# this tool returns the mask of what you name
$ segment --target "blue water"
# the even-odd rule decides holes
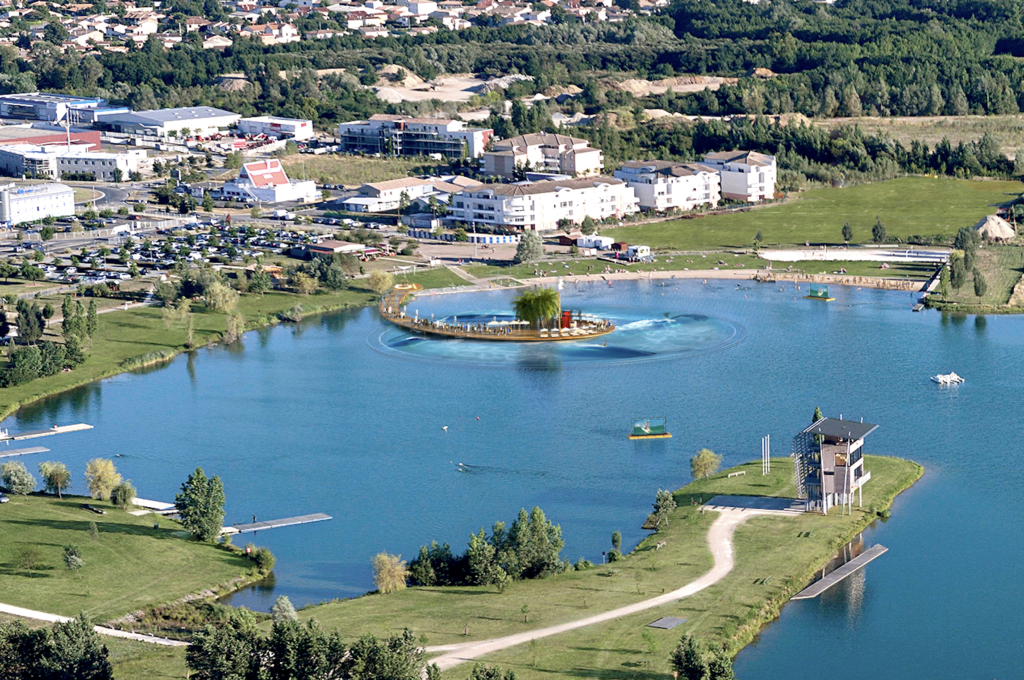
[[[333,514],[331,522],[264,532],[254,538],[277,554],[276,584],[235,598],[254,607],[283,592],[298,604],[361,593],[370,586],[369,557],[383,549],[412,557],[420,544],[438,538],[462,550],[470,532],[538,504],[564,529],[567,557],[598,559],[617,529],[629,548],[645,534],[639,528],[658,488],[677,488],[688,481],[688,459],[698,447],[711,447],[732,464],[758,457],[761,436],[770,433],[777,455],[785,455],[792,435],[808,423],[813,409],[881,424],[867,450],[912,457],[929,468],[924,481],[898,500],[892,518],[866,535],[891,549],[853,581],[818,601],[793,603],[736,662],[740,678],[809,677],[825,669],[831,678],[1004,678],[1024,676],[1024,618],[1020,614],[1024,536],[1018,526],[1024,494],[1024,425],[1018,404],[1024,369],[1024,317],[956,318],[910,311],[911,295],[833,287],[833,303],[804,300],[794,288],[671,281],[665,287],[647,282],[565,289],[565,307],[603,310],[649,327],[657,356],[568,357],[557,354],[488,362],[497,350],[441,340],[428,351],[410,347],[369,308],[251,334],[234,346],[203,350],[145,374],[123,375],[25,409],[1,425],[13,431],[84,420],[96,429],[47,439],[48,458],[64,461],[80,476],[89,457],[123,455],[115,461],[144,497],[168,501],[195,464],[225,478],[230,523],[316,512]],[[491,313],[507,307],[511,291],[420,298],[414,303],[420,314]],[[634,443],[626,439],[630,417],[667,416],[673,439]],[[938,388],[927,377],[954,369],[968,380],[957,389]],[[662,320],[687,313],[697,326],[669,331]]]

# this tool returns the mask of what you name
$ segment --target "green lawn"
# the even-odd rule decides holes
[[[713,564],[705,537],[715,513],[699,514],[690,501],[720,493],[774,496],[793,496],[792,464],[789,459],[774,459],[772,475],[761,477],[759,461],[734,468],[676,491],[677,509],[668,528],[648,538],[624,561],[534,581],[517,582],[503,594],[490,587],[416,588],[385,596],[375,594],[305,609],[300,617],[312,618],[352,639],[366,633],[383,635],[408,627],[432,645],[491,638],[577,619],[678,588],[706,572]],[[525,677],[611,677],[638,658],[642,626],[660,616],[682,612],[689,624],[668,634],[675,640],[684,629],[721,641],[735,649],[747,643],[757,628],[752,622],[771,615],[775,607],[796,592],[831,555],[874,517],[868,510],[887,507],[894,495],[918,478],[920,467],[895,458],[867,457],[867,467],[874,476],[865,493],[865,507],[848,516],[810,514],[798,517],[758,519],[739,529],[736,540],[738,568],[720,584],[695,597],[633,617],[566,634],[494,655],[493,661],[512,666]],[[467,677],[471,664],[450,672],[452,678]],[[745,470],[747,475],[728,479],[727,472]],[[524,622],[522,607],[529,607],[529,623]],[[533,656],[538,656],[536,669],[529,666]],[[660,540],[667,544],[659,550],[653,549]],[[488,524],[495,518],[481,518],[481,524]],[[659,656],[659,667],[663,673],[664,659]]]
[[[767,262],[751,254],[715,253],[711,255],[696,255],[656,256],[653,263],[639,263],[611,262],[594,258],[560,260],[552,262],[543,262],[537,265],[504,266],[480,264],[462,267],[470,275],[482,278],[511,276],[523,280],[535,277],[534,271],[539,270],[539,276],[561,276],[595,274],[602,274],[608,266],[614,271],[624,270],[633,272],[668,271],[726,269],[747,269],[753,271],[766,266]]]
[[[810,514],[792,518],[755,518],[738,528],[735,535],[736,568],[719,583],[680,602],[602,624],[565,633],[499,652],[483,659],[485,663],[513,669],[520,680],[538,680],[542,678],[627,678],[662,679],[669,676],[668,655],[686,631],[708,640],[725,644],[733,653],[752,640],[763,624],[775,617],[782,604],[810,580],[814,572],[870,520],[866,509],[887,507],[893,495],[918,478],[921,468],[901,459],[866,456],[866,467],[872,471],[872,481],[865,487],[864,510],[855,508],[852,516]],[[729,479],[722,473],[707,482],[698,482],[676,492],[681,506],[694,492],[705,499],[717,493],[789,496],[793,488],[789,459],[772,459],[773,475],[766,480],[760,476],[760,460],[735,469],[747,469],[746,477]],[[688,620],[671,631],[646,629],[647,624],[663,616],[677,616]],[[652,540],[647,541],[626,561],[660,562],[662,552],[650,551]],[[473,664],[465,664],[445,673],[445,678],[462,680],[468,676]],[[642,636],[643,631],[650,630],[657,649],[652,653]],[[690,551],[707,550],[703,542],[689,547]],[[661,592],[651,587],[648,596]],[[657,565],[660,571],[673,564]]]
[[[1009,303],[1015,285],[1019,282],[1024,271],[1024,248],[1017,246],[990,246],[978,250],[976,258],[976,266],[982,273],[987,284],[986,294],[980,298],[975,295],[973,272],[968,272],[966,283],[958,290],[950,288],[949,297],[945,300],[937,292],[934,297],[938,301],[953,303],[965,311],[970,312],[971,308],[984,306],[999,307]],[[1014,300],[1014,306],[1018,307],[1024,305],[1024,300]]]
[[[109,620],[152,604],[168,602],[189,594],[222,585],[249,573],[252,563],[232,552],[179,537],[180,524],[154,514],[135,517],[106,503],[80,497],[57,498],[34,496],[10,496],[10,502],[0,505],[0,602],[51,613],[73,616],[82,611],[99,621]],[[85,565],[77,574],[64,569],[62,546],[71,543],[79,545]],[[80,507],[87,502],[107,509],[106,515],[98,515]],[[100,533],[95,542],[88,533],[89,522],[95,522]]]
[[[907,177],[843,188],[812,189],[797,199],[781,205],[755,209],[748,212],[672,221],[602,230],[601,234],[622,241],[675,250],[711,249],[750,246],[760,230],[765,244],[842,243],[841,230],[844,222],[849,221],[853,229],[855,242],[868,242],[877,216],[881,219],[890,237],[905,238],[912,235],[954,235],[959,228],[972,225],[985,215],[994,213],[998,205],[1010,201],[1024,190],[1024,185],[1016,181],[979,181],[921,177]]]
[[[168,647],[111,637],[104,637],[103,642],[108,648],[113,666],[115,680],[185,680],[188,676],[185,661],[185,649],[181,647]]]

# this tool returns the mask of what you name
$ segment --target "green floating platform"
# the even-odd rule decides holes
[[[631,429],[628,437],[630,440],[671,438],[672,436],[667,430],[667,419],[663,417],[657,418],[634,418],[631,422]]]

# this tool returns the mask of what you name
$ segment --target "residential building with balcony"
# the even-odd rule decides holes
[[[721,182],[719,172],[707,165],[656,160],[652,161],[630,161],[623,164],[614,174],[634,189],[642,210],[670,211],[674,209],[686,211],[705,205],[716,207],[721,199]]]
[[[599,149],[591,148],[588,140],[552,133],[533,133],[494,142],[491,150],[483,154],[483,168],[485,173],[510,178],[514,176],[517,167],[544,172],[551,172],[576,177],[599,176],[603,169],[603,152]]]
[[[550,231],[559,228],[559,221],[565,219],[578,225],[588,216],[596,220],[619,218],[638,211],[638,204],[633,189],[620,179],[599,176],[565,180],[552,180],[520,184],[489,184],[466,189],[453,195],[449,209],[450,220],[475,226],[521,230]]]
[[[777,177],[776,157],[751,151],[735,150],[705,154],[703,163],[717,170],[721,176],[721,193],[724,198],[739,201],[752,202],[773,199]]]
[[[388,114],[375,114],[367,120],[342,123],[337,130],[342,151],[393,156],[426,156],[437,154],[448,158],[479,157],[493,137],[493,130],[485,128],[469,128],[461,120],[422,118]]]

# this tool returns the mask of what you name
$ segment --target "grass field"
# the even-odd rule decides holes
[[[319,183],[342,184],[348,186],[394,179],[420,173],[433,166],[434,162],[428,159],[412,158],[379,158],[345,155],[326,155],[296,154],[282,159],[282,163],[290,177],[301,180],[304,164],[306,177]]]
[[[752,210],[748,212],[629,226],[603,230],[602,234],[620,241],[649,245],[653,248],[676,250],[692,250],[749,247],[758,231],[762,233],[764,245],[816,243],[842,243],[841,231],[844,222],[849,221],[854,231],[853,243],[870,241],[876,217],[881,218],[889,237],[905,238],[914,235],[954,235],[959,228],[972,225],[985,215],[994,213],[998,205],[1010,201],[1024,190],[1024,184],[1016,181],[978,181],[920,177],[907,177],[898,179],[843,188],[826,188],[807,191],[800,198],[784,204]]]
[[[995,115],[991,116],[862,117],[854,119],[838,118],[816,121],[815,125],[832,128],[857,126],[867,134],[879,134],[900,142],[908,149],[914,140],[927,144],[932,149],[946,137],[954,146],[961,142],[968,143],[977,141],[987,134],[991,134],[999,140],[1002,151],[1012,159],[1015,153],[1024,146],[1024,117],[1017,115]]]
[[[976,306],[991,306],[996,307],[1006,305],[1010,300],[1013,289],[1024,273],[1024,248],[1017,246],[989,246],[978,250],[976,261],[976,265],[983,275],[987,284],[987,293],[981,298],[975,295],[973,272],[969,272],[965,284],[958,290],[950,289],[950,296],[944,299],[936,293],[936,298],[946,303],[953,303],[967,311]]]
[[[108,620],[139,609],[145,605],[164,603],[201,590],[227,583],[249,572],[253,563],[231,552],[178,537],[181,525],[153,514],[135,517],[106,503],[79,497],[57,498],[36,496],[10,496],[10,502],[0,505],[0,602],[51,613],[73,616],[83,611],[98,621]],[[78,544],[85,564],[77,574],[64,569],[62,545]],[[98,515],[81,508],[84,501],[107,509],[106,515]],[[88,534],[89,522],[95,522],[100,533],[95,541]]]
[[[700,514],[690,504],[697,496],[705,500],[718,493],[776,496],[791,496],[794,492],[790,459],[776,459],[770,476],[760,476],[760,461],[740,466],[684,487],[675,493],[679,506],[668,528],[644,540],[630,556],[620,562],[534,581],[518,582],[502,594],[492,587],[414,588],[386,596],[374,595],[312,607],[301,612],[301,618],[314,618],[351,639],[367,632],[383,635],[408,627],[430,645],[489,638],[574,620],[675,589],[709,570],[712,562],[705,537],[714,513]],[[776,608],[808,581],[813,573],[901,490],[909,486],[921,473],[918,465],[894,458],[868,457],[866,465],[874,477],[865,491],[865,507],[848,516],[810,514],[798,517],[757,519],[736,533],[737,567],[722,583],[692,598],[633,617],[561,635],[494,655],[490,661],[513,667],[519,677],[631,677],[643,668],[631,665],[644,655],[640,634],[645,624],[665,614],[682,615],[689,623],[669,633],[657,632],[665,639],[653,670],[664,674],[669,645],[687,630],[739,649]],[[454,679],[467,677],[471,664],[446,674]],[[726,473],[745,469],[747,475],[729,479]],[[529,622],[524,622],[523,605],[529,608]],[[659,550],[653,549],[660,540],[667,544]],[[494,518],[481,518],[484,525]]]
[[[792,264],[793,269],[809,274],[843,274],[842,270],[845,269],[845,275],[851,276],[922,279],[928,279],[934,274],[936,267],[930,264],[901,262],[890,264],[889,268],[885,269],[880,268],[881,263],[868,261],[800,261],[791,263],[775,263],[773,268],[777,271],[784,270]]]
[[[559,276],[597,274],[603,273],[606,266],[616,271],[620,270],[649,272],[653,269],[659,271],[710,270],[715,268],[724,269],[750,269],[752,275],[754,270],[765,267],[767,262],[751,254],[716,253],[712,255],[656,256],[653,263],[636,264],[612,262],[594,259],[576,259],[553,262],[545,262],[538,265],[501,266],[495,265],[465,265],[463,269],[473,276],[484,278],[498,276],[528,279],[537,276]],[[538,274],[534,274],[534,269],[539,270]]]

